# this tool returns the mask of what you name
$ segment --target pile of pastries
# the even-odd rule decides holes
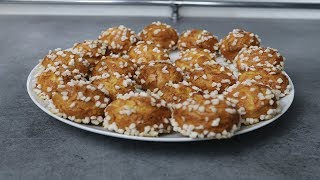
[[[290,92],[289,80],[284,73],[284,57],[275,49],[260,46],[260,39],[256,34],[239,29],[235,29],[220,40],[210,31],[194,29],[185,31],[179,36],[176,30],[169,25],[159,22],[153,22],[137,34],[132,30],[122,25],[105,30],[94,40],[87,40],[76,44],[67,50],[56,49],[48,53],[39,63],[39,72],[36,76],[34,86],[35,93],[49,103],[48,108],[57,115],[79,123],[101,126],[110,131],[133,136],[146,136],[153,137],[168,133],[177,132],[192,138],[230,138],[241,125],[249,125],[265,120],[271,119],[281,111],[279,100]],[[169,57],[177,48],[179,52],[179,58],[175,60]]]

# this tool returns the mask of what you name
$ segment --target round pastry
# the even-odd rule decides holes
[[[127,52],[131,46],[135,44],[137,40],[137,37],[134,31],[133,31],[129,28],[126,27],[122,25],[119,26],[110,28],[102,32],[98,39],[101,40],[107,44],[108,48],[111,52],[115,54],[122,53],[127,53]]]
[[[62,50],[59,48],[54,50],[56,51],[49,51],[49,54],[44,57],[41,61],[41,65],[45,68],[47,68],[51,66],[56,67],[63,67],[61,68],[67,72],[64,73],[69,74],[69,72],[76,71],[82,75],[83,77],[87,76],[89,69],[88,71],[89,62],[81,56],[77,50],[72,49]]]
[[[35,91],[40,97],[44,99],[48,99],[52,97],[52,93],[56,92],[58,87],[62,87],[71,80],[77,80],[85,78],[87,76],[88,70],[87,65],[88,65],[87,61],[83,59],[78,53],[73,50],[66,50],[56,49],[54,52],[50,51],[48,55],[46,55],[41,61],[42,70],[36,76],[36,84]]]
[[[175,29],[171,27],[171,26],[164,23],[162,23],[158,21],[159,22],[153,22],[152,24],[148,25],[139,33],[140,39],[147,42],[148,41],[149,41],[155,44],[155,45],[164,49],[173,50],[175,49],[178,39],[178,34]]]
[[[76,71],[68,71],[65,69],[61,67],[56,67],[50,66],[44,70],[40,73],[36,75],[36,85],[35,90],[40,97],[44,99],[48,99],[52,97],[52,93],[56,92],[58,87],[59,88],[64,87],[66,83],[67,83],[71,80],[77,80],[84,79],[83,76]]]
[[[80,123],[84,123],[86,124],[90,122],[96,125],[100,124],[103,120],[104,114],[104,110],[109,102],[109,98],[106,97],[105,94],[87,82],[85,81],[70,81],[62,88],[58,88],[57,92],[53,93],[52,102],[59,112],[58,115],[62,116],[76,122]]]
[[[139,41],[136,45],[131,47],[128,53],[128,54],[133,62],[139,64],[144,63],[148,63],[152,61],[165,60],[169,60],[169,55],[166,49],[165,49],[158,47],[154,44],[142,41]]]
[[[167,83],[171,81],[171,82],[176,83],[180,82],[183,80],[183,76],[181,72],[178,71],[176,67],[171,64],[170,62],[164,61],[158,61],[154,62],[150,62],[150,63],[146,65],[142,65],[136,72],[136,79],[137,83],[141,85],[142,89],[146,90],[148,89],[152,91],[156,88],[161,88]]]
[[[289,85],[289,81],[287,77],[284,73],[283,71],[276,71],[268,72],[264,70],[261,70],[257,71],[247,71],[240,74],[238,78],[240,82],[246,81],[246,80],[250,79],[254,80],[259,83],[266,85],[270,87],[274,93],[280,97],[282,97],[288,94],[289,94],[291,86]]]
[[[160,89],[155,89],[153,93],[159,96],[159,99],[161,99],[165,100],[171,107],[173,103],[174,104],[185,101],[186,100],[189,98],[196,98],[196,96],[202,96],[198,89],[193,89],[189,82],[184,81],[177,83],[172,83],[171,81],[167,83]]]
[[[231,102],[225,100],[223,94],[215,97],[206,99],[207,98],[197,99],[188,99],[181,103],[176,104],[174,107],[172,117],[170,121],[174,131],[178,132],[185,136],[188,136],[192,138],[230,138],[233,134],[239,127],[240,123],[240,118],[237,110],[233,107]]]
[[[219,48],[220,54],[224,56],[227,60],[233,61],[235,57],[242,48],[246,47],[255,46],[259,46],[261,41],[258,36],[258,35],[239,29],[235,29],[226,36],[219,42]]]
[[[283,70],[284,66],[284,58],[279,54],[278,50],[269,47],[265,48],[256,46],[252,46],[247,48],[243,48],[235,58],[234,61],[239,71],[239,72],[248,71],[255,71],[259,69],[264,69],[270,72],[271,71],[276,71]]]
[[[190,72],[188,79],[192,85],[197,87],[204,91],[205,93],[209,93],[212,91],[217,91],[218,93],[222,93],[226,88],[232,85],[236,82],[236,79],[231,71],[227,68],[218,64],[210,64],[212,65],[207,65],[198,68],[193,71]]]
[[[110,103],[105,110],[105,118],[103,124],[104,128],[113,131],[123,134],[129,135],[140,136],[157,136],[162,133],[168,133],[172,130],[169,121],[170,116],[171,118],[171,111],[161,103],[157,102],[157,100],[144,92],[138,93],[131,92],[120,97],[116,100]]]
[[[127,75],[120,74],[116,72],[112,73],[107,73],[107,72],[99,76],[93,76],[89,79],[91,80],[93,85],[95,86],[111,98],[111,100],[115,100],[119,94],[124,94],[135,90],[136,83]]]
[[[108,73],[112,74],[114,73],[118,73],[122,75],[127,75],[131,78],[134,74],[136,70],[136,65],[129,59],[127,55],[122,56],[116,55],[112,55],[110,56],[106,56],[101,58],[101,59],[93,69],[91,73],[93,77],[94,76],[100,76],[104,74],[104,73]]]
[[[179,68],[184,71],[190,71],[195,68],[201,66],[206,62],[211,62],[209,63],[215,62],[215,58],[216,58],[215,54],[206,49],[202,49],[192,48],[184,51],[181,51],[179,57],[175,62],[175,65]]]
[[[89,62],[90,66],[90,68],[94,66],[99,62],[102,57],[108,54],[107,49],[107,45],[100,40],[85,40],[84,42],[80,43],[75,43],[73,47],[73,49],[77,50],[78,52],[82,54],[85,59]]]
[[[277,114],[282,110],[277,99],[275,95],[268,86],[261,84],[256,83],[254,80],[247,80],[240,83],[240,82],[234,85],[227,89],[226,93],[227,99],[234,103],[236,103],[238,111],[240,112],[244,124],[247,125],[257,123],[261,120],[265,120],[273,118]]]
[[[216,36],[206,30],[202,30],[195,29],[191,30],[188,30],[180,35],[178,42],[178,48],[180,51],[184,51],[184,50],[193,48],[206,49],[214,53],[217,49],[218,51],[218,40]]]

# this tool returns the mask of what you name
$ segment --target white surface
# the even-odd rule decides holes
[[[265,8],[235,8],[215,7],[181,7],[179,11],[180,16],[185,17],[208,17],[231,18],[254,18],[265,19],[267,18],[276,19],[320,19],[320,10],[316,9],[287,9]]]
[[[2,3],[0,6],[0,15],[54,15],[77,16],[130,16],[167,17],[171,17],[171,8],[168,6],[147,6],[113,5],[82,5],[60,4],[8,4]],[[216,8],[212,7],[180,7],[179,11],[180,17],[209,17],[232,18],[268,18],[301,19],[320,19],[320,10],[312,9],[274,9],[266,8],[268,9],[258,8],[228,8],[220,7]]]
[[[133,16],[131,17],[138,16],[166,17],[171,17],[171,7],[167,6],[147,6],[113,5],[87,5],[55,4],[0,4],[0,14],[7,15],[49,15],[56,16],[54,15],[77,16]]]
[[[34,76],[39,72],[38,64],[30,73],[27,80],[27,90],[30,97],[37,106],[49,115],[60,121],[75,127],[81,129],[95,133],[104,135],[109,136],[127,139],[146,141],[170,142],[178,142],[193,141],[210,140],[208,139],[194,139],[180,135],[179,133],[175,133],[166,135],[162,135],[159,137],[145,137],[131,136],[117,133],[109,131],[99,126],[80,124],[71,121],[60,117],[54,114],[47,109],[47,105],[45,101],[39,98],[33,90],[33,85],[35,82]],[[234,133],[237,135],[249,132],[255,130],[264,126],[274,121],[287,111],[291,104],[294,98],[294,87],[290,77],[286,74],[289,79],[289,82],[292,88],[290,94],[280,100],[280,104],[282,108],[282,112],[270,120],[262,121],[256,124],[248,126],[241,126],[240,130]],[[177,59],[178,53],[173,53],[169,56],[173,59]]]

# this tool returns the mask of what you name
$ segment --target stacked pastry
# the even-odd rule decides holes
[[[185,136],[196,138],[230,138],[241,125],[248,125],[272,118],[281,111],[279,100],[290,92],[288,77],[283,73],[284,59],[276,49],[260,47],[260,40],[257,35],[243,30],[235,29],[220,41],[215,35],[205,30],[188,30],[182,33],[179,38],[177,31],[169,25],[158,21],[146,26],[139,34],[124,26],[113,27],[103,31],[96,40],[87,40],[81,43],[76,43],[72,48],[64,50],[58,49],[51,51],[40,62],[40,70],[36,77],[34,90],[39,96],[47,101],[52,112],[60,116],[75,122],[102,126],[108,130],[135,136],[158,136],[165,133],[178,132]],[[181,53],[177,60],[170,59],[169,54],[177,48]],[[225,63],[219,63],[218,58],[223,58]]]

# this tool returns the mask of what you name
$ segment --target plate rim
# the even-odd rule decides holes
[[[39,103],[36,99],[37,95],[33,92],[32,82],[35,71],[40,67],[38,63],[30,72],[28,76],[26,86],[28,94],[32,101],[43,111],[55,119],[74,127],[77,128],[94,133],[102,135],[114,137],[124,139],[136,140],[140,141],[161,142],[190,142],[197,141],[214,140],[214,138],[200,138],[180,137],[153,137],[133,136],[127,135],[114,132],[106,130],[101,130],[91,127],[93,125],[80,124],[63,118],[56,115]],[[273,118],[269,120],[261,121],[257,124],[251,125],[252,127],[245,129],[241,131],[236,131],[233,136],[235,136],[250,132],[256,130],[273,122],[283,115],[291,106],[294,99],[295,92],[294,85],[289,75],[284,71],[285,75],[288,77],[291,87],[290,94],[286,96],[292,95],[292,97],[285,108],[286,109],[282,109],[282,113],[277,115]]]

